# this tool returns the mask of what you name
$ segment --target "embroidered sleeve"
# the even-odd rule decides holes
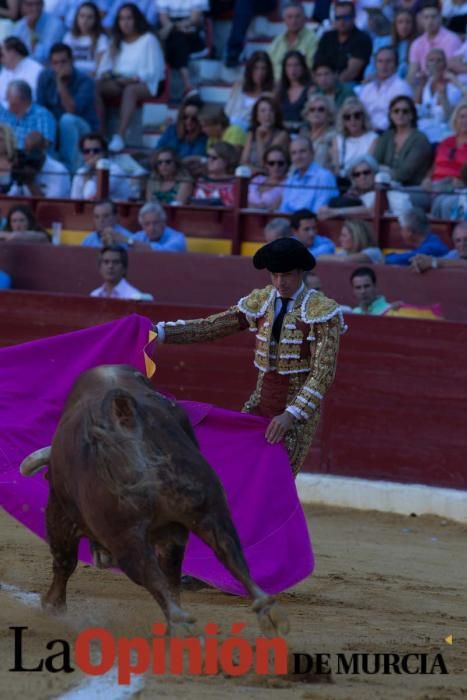
[[[207,342],[230,335],[247,328],[249,324],[244,315],[236,306],[234,306],[222,312],[200,319],[170,321],[157,324],[157,326],[162,326],[164,333],[164,343],[174,343],[183,344],[197,342]]]
[[[313,412],[320,409],[320,404],[328,388],[334,380],[341,327],[339,317],[336,315],[326,322],[315,324],[313,329],[315,341],[312,343],[310,372],[306,381],[292,403],[286,410],[299,420],[306,420],[312,417]]]

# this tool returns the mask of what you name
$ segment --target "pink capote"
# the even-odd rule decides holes
[[[111,323],[0,350],[0,503],[5,510],[39,536],[45,538],[45,509],[49,487],[43,472],[28,478],[20,476],[19,463],[32,451],[50,444],[66,398],[76,378],[86,369],[103,364],[130,364],[145,372],[144,351],[151,325],[148,319],[133,315]],[[263,439],[267,419],[217,408],[211,405],[194,402],[181,402],[192,422],[203,453],[222,480],[253,578],[267,592],[276,593],[295,584],[310,574],[313,568],[313,556],[305,518],[298,499],[285,448],[282,444],[271,446]],[[184,560],[184,571],[228,592],[244,595],[244,589],[218,561],[212,552],[197,538],[191,535]],[[87,541],[81,541],[80,560],[91,562]]]

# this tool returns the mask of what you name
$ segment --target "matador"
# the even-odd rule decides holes
[[[270,444],[285,440],[293,473],[297,475],[307,455],[320,418],[320,406],[326,391],[334,379],[340,335],[345,329],[341,308],[336,302],[317,291],[307,289],[303,282],[303,272],[315,267],[315,259],[303,244],[292,238],[282,238],[269,243],[258,250],[253,259],[256,269],[266,269],[270,272],[271,284],[261,289],[256,289],[225,311],[200,319],[157,323],[155,327],[159,342],[172,343],[206,342],[248,329],[256,334],[255,365],[258,371],[256,388],[243,407],[243,411],[270,418],[265,435]]]

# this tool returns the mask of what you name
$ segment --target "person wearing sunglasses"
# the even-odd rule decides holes
[[[313,145],[315,162],[320,166],[333,171],[334,165],[332,155],[333,143],[336,136],[336,131],[334,127],[335,115],[335,110],[331,101],[324,95],[313,94],[309,97],[302,114],[306,124],[300,129],[300,135],[308,137],[311,141]]]
[[[357,97],[350,97],[344,103],[337,116],[336,129],[337,133],[332,145],[332,153],[333,169],[341,178],[345,178],[350,163],[357,157],[368,153],[376,139],[378,135],[372,130],[369,116],[362,102]]]
[[[169,147],[157,149],[151,159],[151,173],[146,186],[146,199],[149,201],[157,201],[163,204],[170,204],[174,202],[181,204],[186,204],[192,194],[193,184],[193,180],[187,169],[183,166],[175,149]]]
[[[349,188],[337,197],[331,199],[328,205],[321,207],[317,212],[319,221],[339,217],[372,217],[374,212],[376,181],[375,179],[378,172],[378,164],[372,156],[367,154],[361,154],[353,159],[349,164],[346,174],[349,184]],[[391,194],[387,192],[389,199]]]
[[[417,129],[417,112],[414,102],[410,97],[394,97],[389,106],[389,127],[376,141],[373,148],[373,155],[381,166],[390,173],[392,180],[404,186],[416,186],[421,184],[431,165],[432,159],[432,147],[424,134]]]
[[[159,139],[158,148],[170,147],[176,150],[180,159],[184,159],[193,156],[206,156],[207,136],[203,133],[199,119],[199,115],[202,104],[201,99],[197,96],[190,96],[185,99],[180,106],[175,124],[170,124]]]
[[[325,60],[335,65],[341,81],[354,83],[362,80],[366,66],[369,62],[372,52],[372,41],[368,33],[358,29],[355,25],[355,6],[351,0],[345,0],[335,4],[334,25],[334,30],[326,31],[321,36],[315,56],[315,61]]]
[[[285,181],[290,163],[288,152],[280,146],[271,146],[264,152],[263,165],[266,174],[258,174],[250,182],[248,193],[248,206],[254,208],[274,211],[278,209],[282,200],[283,190],[283,184]]]
[[[107,158],[107,142],[98,132],[92,132],[80,137],[80,150],[84,163],[77,171],[72,180],[70,198],[92,200],[97,198],[97,165],[100,160]],[[130,196],[130,183],[124,171],[115,161],[111,160],[109,174],[109,198],[119,200],[127,200]]]
[[[214,144],[208,149],[207,160],[207,177],[202,177],[197,181],[194,189],[193,198],[199,202],[206,201],[206,203],[232,207],[234,203],[235,191],[235,186],[233,178],[234,172],[238,162],[238,153],[236,148],[230,144],[221,141]]]
[[[388,109],[391,101],[394,97],[405,95],[412,97],[412,89],[407,81],[397,75],[397,63],[398,59],[396,51],[391,47],[386,46],[379,49],[376,54],[375,61],[376,72],[373,79],[362,87],[358,95],[371,117],[373,127],[379,131],[383,131],[389,127]]]

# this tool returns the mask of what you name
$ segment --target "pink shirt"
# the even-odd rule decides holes
[[[459,37],[454,33],[441,26],[439,31],[433,38],[429,38],[426,33],[415,39],[410,48],[409,53],[409,64],[418,64],[424,71],[426,67],[426,59],[429,52],[432,48],[442,49],[445,53],[447,58],[453,56],[457,50],[461,47],[462,43]]]

